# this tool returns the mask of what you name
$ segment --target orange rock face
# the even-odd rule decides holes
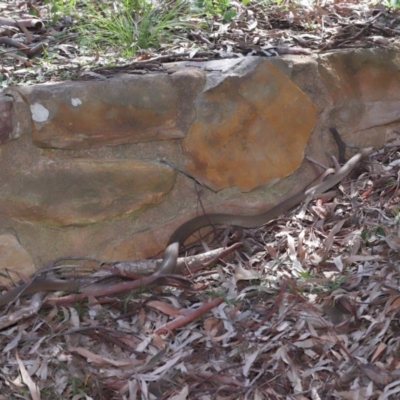
[[[286,176],[298,168],[303,158],[305,147],[316,121],[317,109],[307,96],[291,81],[289,77],[269,62],[265,61],[244,77],[229,77],[215,87],[204,92],[196,102],[196,121],[191,125],[187,137],[181,141],[187,161],[186,166],[189,172],[201,182],[216,191],[236,185],[241,191],[249,191]]]

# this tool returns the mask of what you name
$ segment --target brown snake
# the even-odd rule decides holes
[[[174,272],[176,265],[180,247],[188,237],[198,230],[206,226],[213,225],[228,225],[237,226],[245,228],[254,228],[262,226],[302,202],[309,197],[314,197],[326,191],[338,183],[354,169],[362,159],[372,153],[373,148],[365,148],[350,159],[334,174],[321,183],[306,190],[292,196],[270,209],[263,213],[255,215],[244,215],[222,214],[217,213],[200,215],[189,220],[176,229],[170,238],[165,251],[163,260],[156,274],[170,274]]]
[[[306,190],[292,196],[270,209],[263,213],[255,215],[211,214],[204,214],[193,218],[183,224],[174,231],[170,238],[165,251],[163,260],[156,274],[170,274],[174,273],[180,247],[190,235],[202,228],[211,225],[228,225],[239,226],[245,228],[253,228],[262,226],[302,202],[309,197],[313,198],[329,189],[338,183],[352,171],[362,159],[372,153],[373,148],[365,148],[361,152],[356,154],[348,161],[334,174],[321,183]],[[30,294],[42,291],[70,291],[75,292],[79,290],[81,285],[81,281],[66,281],[53,279],[39,278],[29,283],[23,284],[9,291],[0,297],[0,307],[13,301],[21,294]]]

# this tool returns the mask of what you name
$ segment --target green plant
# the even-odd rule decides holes
[[[398,9],[400,8],[400,0],[388,0],[384,2],[384,4],[387,8],[391,8]]]
[[[210,15],[214,15],[219,14],[227,8],[229,4],[229,0],[192,0],[192,8],[197,12],[206,13],[204,14]]]
[[[386,236],[385,231],[382,227],[378,226],[370,228],[364,228],[361,232],[361,237],[364,242],[369,243],[374,237],[383,238]]]
[[[77,27],[81,35],[81,45],[103,49],[109,47],[122,49],[122,55],[127,56],[134,54],[139,49],[145,49],[158,46],[162,43],[167,43],[176,38],[183,29],[193,26],[181,20],[187,15],[188,10],[186,2],[182,0],[171,2],[164,2],[154,3],[147,0],[111,0],[106,4],[89,4],[91,17],[81,22]]]
[[[300,277],[301,277],[306,280],[314,277],[316,276],[312,274],[311,275],[309,271],[297,271]]]
[[[223,13],[223,17],[224,21],[229,22],[236,16],[236,11],[232,9],[228,9]]]
[[[45,0],[44,3],[48,5],[48,11],[47,9],[49,19],[53,22],[54,22],[58,21],[59,17],[63,15],[67,15],[71,13],[75,10],[77,0]],[[30,12],[34,12],[34,8],[32,8]]]
[[[171,32],[175,29],[193,27],[189,24],[176,20],[188,10],[184,1],[178,1],[171,7],[167,7],[160,5],[157,7],[146,7],[144,12],[137,24],[137,46],[141,48],[147,48],[159,44],[160,41],[168,41],[173,38],[177,37],[177,35]]]
[[[193,0],[192,3],[193,10],[199,13],[204,14],[208,17],[221,16],[223,17],[224,21],[228,22],[232,20],[236,15],[236,11],[232,8],[230,8],[230,0]],[[249,0],[245,0],[244,2],[248,3]]]
[[[344,276],[340,276],[342,277],[337,277],[335,278],[330,282],[326,284],[326,288],[327,288],[331,291],[333,291],[341,287],[346,280],[346,277]]]

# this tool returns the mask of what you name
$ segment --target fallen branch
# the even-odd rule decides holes
[[[174,276],[152,275],[153,276],[144,277],[138,280],[131,282],[126,282],[109,285],[111,284],[98,285],[96,289],[92,289],[91,286],[83,289],[83,293],[76,294],[72,294],[62,297],[51,297],[46,300],[44,304],[58,305],[60,304],[73,303],[77,301],[81,301],[89,297],[101,297],[125,293],[131,291],[143,291],[152,288],[165,285],[167,286],[184,287],[188,288],[190,286],[190,282],[186,279],[178,276]]]
[[[88,297],[101,297],[123,293],[133,290],[147,289],[165,285],[187,288],[191,285],[185,278],[174,275],[155,275],[145,276],[157,270],[158,266],[157,261],[151,260],[140,261],[140,262],[107,264],[101,265],[101,269],[96,268],[93,273],[86,274],[78,273],[82,266],[58,266],[56,261],[38,271],[28,279],[24,279],[24,283],[10,290],[0,297],[0,305],[8,305],[20,297],[39,292],[48,292],[61,291],[73,293],[60,298],[52,297],[46,301],[46,304],[64,304],[82,300]],[[237,243],[227,248],[219,249],[195,256],[179,259],[179,269],[191,272],[205,267],[238,248],[241,244]],[[134,281],[106,284],[102,281],[121,277],[135,279]],[[49,279],[46,275],[50,273],[55,276]],[[59,272],[65,268],[64,274]]]
[[[205,268],[211,264],[233,252],[242,246],[242,243],[236,243],[228,247],[220,248],[205,252],[205,253],[184,257],[179,257],[177,263],[177,272],[183,273],[187,270],[190,274],[202,268]],[[157,269],[162,260],[158,259],[159,260],[143,260],[131,262],[119,262],[111,264],[113,268],[117,268],[124,273],[130,273],[140,275],[154,273]]]
[[[37,314],[41,307],[42,307],[44,294],[43,292],[39,292],[34,294],[31,300],[29,305],[22,308],[10,314],[0,317],[0,330],[8,327],[20,321],[31,317]]]
[[[40,20],[36,18],[29,18],[18,20],[13,19],[9,18],[0,17],[0,26],[2,25],[15,27],[19,28],[22,26],[28,28],[34,28],[32,29],[40,30],[44,28],[44,23]]]
[[[39,43],[31,47],[27,46],[20,42],[12,39],[4,37],[0,37],[0,44],[2,43],[16,48],[24,53],[29,57],[31,57],[46,50],[48,46],[46,43]]]
[[[184,316],[180,316],[156,329],[155,334],[162,334],[166,333],[171,332],[193,321],[199,317],[203,315],[213,308],[221,304],[225,300],[223,297],[219,297],[208,303],[204,304],[198,308],[194,310],[187,310],[181,312],[187,314]]]

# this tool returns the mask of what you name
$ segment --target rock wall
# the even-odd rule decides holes
[[[202,63],[177,63],[166,65],[168,72],[139,76],[119,75],[104,81],[80,81],[9,88],[0,97],[0,247],[9,249],[0,255],[0,268],[29,269],[61,256],[85,256],[108,260],[125,260],[152,256],[162,249],[173,229],[199,211],[198,195],[209,211],[257,213],[283,198],[301,190],[315,177],[315,171],[304,159],[306,154],[325,164],[329,163],[328,155],[337,152],[328,128],[336,127],[346,142],[354,145],[379,147],[396,140],[400,129],[400,58],[395,52],[374,49],[329,53],[313,57],[291,56],[272,58],[248,57]],[[196,189],[194,181],[174,168],[172,163],[203,184]]]

